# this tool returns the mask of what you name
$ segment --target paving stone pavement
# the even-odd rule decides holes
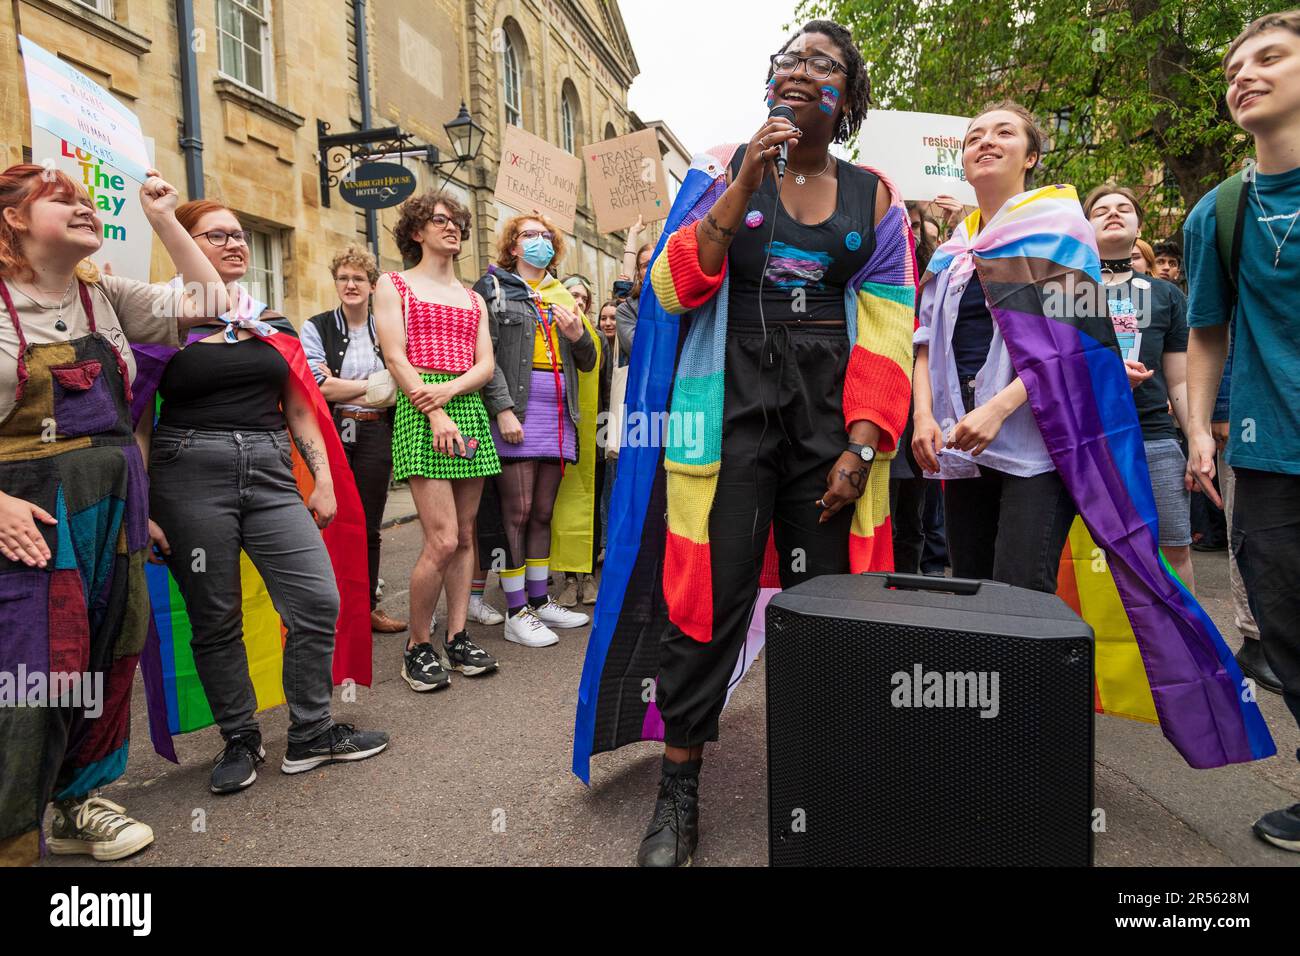
[[[625,865],[631,863],[652,804],[661,748],[648,742],[594,758],[593,787],[584,787],[570,772],[573,720],[587,628],[562,632],[559,646],[529,650],[502,640],[501,628],[471,627],[472,636],[502,661],[499,673],[478,679],[455,676],[450,690],[416,696],[398,677],[404,635],[374,635],[374,687],[358,689],[354,704],[335,697],[337,719],[391,732],[390,750],[368,761],[288,777],[277,770],[286,743],[287,711],[282,706],[261,715],[268,758],[254,786],[238,794],[217,798],[206,789],[212,758],[222,747],[215,727],[178,738],[179,766],[157,757],[149,746],[141,687],[133,699],[133,742],[127,774],[104,793],[156,830],[155,845],[117,866],[449,864],[454,865]],[[1294,758],[1300,736],[1279,696],[1261,691],[1261,706],[1278,744],[1279,757],[1207,772],[1190,770],[1154,728],[1115,718],[1097,718],[1096,805],[1105,811],[1106,830],[1096,840],[1096,863],[1105,866],[1228,865],[1299,866],[1300,856],[1273,849],[1252,837],[1249,824],[1263,811],[1300,801],[1300,773]],[[702,781],[702,836],[696,865],[762,865],[766,862],[764,706],[762,659],[737,690],[722,720],[720,745],[708,751]],[[395,616],[406,616],[408,571],[419,548],[419,525],[403,522],[384,531],[385,608]],[[1236,646],[1226,588],[1226,556],[1216,553],[1195,555],[1197,582],[1205,607]],[[391,519],[410,514],[399,494],[390,508]],[[47,859],[48,866],[88,863],[83,857]],[[504,606],[494,577],[488,600]]]

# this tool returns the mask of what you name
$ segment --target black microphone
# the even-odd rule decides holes
[[[783,141],[778,147],[778,155],[775,162],[779,184],[783,180],[788,160],[788,143]],[[795,116],[793,109],[784,105],[776,105],[769,111],[769,119],[776,118],[783,118],[794,124]]]

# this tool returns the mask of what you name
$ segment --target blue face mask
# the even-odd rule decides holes
[[[535,268],[544,269],[550,264],[554,257],[555,253],[554,247],[551,241],[543,237],[532,237],[524,240],[522,245],[523,251],[523,259]]]

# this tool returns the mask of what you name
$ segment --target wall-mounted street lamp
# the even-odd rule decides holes
[[[444,188],[462,164],[473,161],[477,156],[483,144],[486,133],[485,129],[475,122],[468,112],[465,104],[462,100],[457,118],[443,124],[455,157],[435,163],[437,167],[452,166],[440,188]]]

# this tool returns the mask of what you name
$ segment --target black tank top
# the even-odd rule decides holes
[[[766,322],[845,321],[845,289],[874,253],[874,218],[878,177],[843,160],[836,160],[838,176],[835,212],[822,223],[807,226],[793,219],[780,203],[775,177],[768,175],[754,196],[729,250],[728,267],[730,276],[729,325],[734,327],[760,324],[759,295],[761,281],[763,313]],[[744,158],[743,145],[732,161],[733,180]]]
[[[281,397],[289,372],[288,366],[276,348],[254,336],[232,344],[196,342],[184,348],[169,361],[159,386],[162,403],[159,424],[173,427],[223,431],[281,431],[287,426],[281,408]]]

